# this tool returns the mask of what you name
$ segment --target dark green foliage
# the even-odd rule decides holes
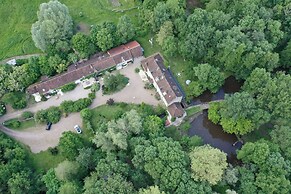
[[[79,194],[83,191],[82,190],[78,184],[74,182],[67,182],[65,183],[61,186],[59,190],[59,194],[69,194],[67,193],[74,194]]]
[[[63,101],[60,105],[59,107],[61,111],[65,113],[70,113],[75,111],[73,111],[74,101],[70,100],[65,100],[67,101]]]
[[[189,172],[186,167],[187,165],[186,155],[179,143],[172,140],[172,139],[164,137],[159,137],[150,141],[148,140],[140,141],[139,145],[135,146],[135,153],[134,157],[132,161],[135,167],[139,169],[142,169],[150,175],[153,179],[155,184],[159,185],[161,189],[172,193],[173,192],[186,193],[186,184],[190,187],[188,191],[190,193],[196,191],[193,187]]]
[[[238,153],[238,159],[240,159],[246,164],[250,164],[240,168],[240,188],[239,192],[244,193],[252,192],[257,193],[290,193],[290,181],[288,177],[290,170],[290,163],[282,157],[280,153],[273,149],[268,142],[262,141],[257,141],[259,142],[245,144],[242,149]]]
[[[22,113],[21,117],[24,119],[28,119],[34,117],[34,113],[27,111],[26,111]]]
[[[93,54],[97,50],[96,47],[89,37],[81,33],[76,33],[72,38],[72,40],[73,48],[77,51],[80,58],[87,58]]]
[[[36,193],[40,192],[39,186],[36,182],[37,173],[33,172],[33,169],[28,162],[26,152],[22,147],[2,133],[0,135],[1,146],[0,149],[0,158],[1,162],[0,167],[0,186],[1,184],[0,191],[2,193]]]
[[[60,137],[60,142],[58,146],[59,150],[60,150],[61,154],[70,160],[72,160],[79,155],[79,151],[77,151],[85,146],[85,142],[84,141],[80,136],[80,135],[70,131],[68,132],[64,132],[61,138]]]
[[[11,105],[13,109],[22,109],[26,107],[27,106],[26,95],[26,94],[18,92],[15,92],[11,93],[7,93],[2,97],[2,101],[6,104],[7,104]]]
[[[21,124],[19,120],[17,119],[11,119],[6,121],[5,120],[4,125],[7,126],[9,128],[19,128]]]
[[[190,137],[188,136],[182,136],[182,137],[179,142],[180,142],[181,145],[185,151],[189,151],[195,147],[203,145],[203,141],[201,137],[195,135]]]
[[[62,91],[62,92],[66,92],[74,90],[76,88],[77,84],[73,83],[68,83],[70,84],[67,84],[63,86],[60,88]]]
[[[36,113],[34,117],[35,117],[36,122],[40,123],[44,123],[49,122],[55,123],[59,122],[59,121],[61,118],[61,112],[59,108],[57,107],[51,107],[45,110],[41,110]]]
[[[110,94],[121,90],[125,87],[128,82],[128,78],[121,74],[115,74],[117,75],[107,73],[104,78],[104,84],[103,93],[106,94]]]
[[[88,94],[88,98],[92,100],[93,101],[96,97],[96,93],[94,92],[92,92]]]
[[[135,35],[135,27],[132,23],[131,18],[126,15],[120,17],[117,27],[117,33],[119,41],[124,44],[125,43],[126,43],[133,39]]]
[[[92,99],[86,98],[82,98],[76,101],[67,100],[69,101],[63,101],[60,105],[60,110],[65,113],[79,112],[83,109],[87,108],[92,102]]]
[[[275,129],[272,130],[270,136],[271,134],[272,142],[273,142],[280,146],[280,150],[281,149],[283,154],[287,159],[291,160],[291,128],[287,126],[275,126]]]
[[[81,110],[80,114],[82,118],[82,119],[89,120],[91,119],[93,113],[92,113],[91,109],[86,108],[82,110]]]
[[[49,169],[51,170],[48,170],[46,174],[42,177],[42,181],[44,182],[47,189],[47,193],[52,194],[57,194],[59,190],[61,184],[59,180],[57,179],[54,169]]]
[[[224,78],[223,74],[219,71],[219,69],[212,66],[208,64],[199,64],[198,66],[193,68],[194,74],[195,75],[194,80],[195,78],[200,86],[201,86],[202,90],[202,91],[209,90],[213,93],[216,93],[223,84],[224,82]]]
[[[61,112],[59,108],[57,107],[51,107],[47,109],[46,108],[47,116],[47,121],[54,123],[60,122],[59,121],[61,118]]]
[[[91,91],[94,92],[96,92],[100,90],[100,83],[94,83],[91,87]]]

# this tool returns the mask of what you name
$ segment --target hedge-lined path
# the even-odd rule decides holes
[[[62,118],[60,122],[52,125],[52,129],[49,131],[45,131],[45,125],[41,125],[39,126],[26,129],[23,131],[17,131],[9,129],[3,126],[2,123],[7,120],[21,116],[22,112],[26,111],[37,112],[38,110],[50,108],[48,107],[53,106],[59,106],[63,100],[75,100],[87,97],[91,90],[84,90],[80,84],[74,90],[66,93],[62,96],[57,99],[53,97],[47,101],[34,104],[27,108],[19,111],[8,111],[8,113],[0,118],[1,125],[0,126],[0,130],[12,137],[25,144],[28,145],[33,153],[37,153],[50,147],[55,147],[58,143],[61,136],[62,132],[72,130],[70,131],[74,131],[73,126],[77,124],[81,126],[82,122],[79,113],[74,113],[65,118]],[[158,105],[160,102],[155,99],[154,95],[155,91],[144,89],[144,84],[138,74],[134,72],[135,68],[139,67],[141,58],[136,60],[134,64],[130,64],[119,72],[129,78],[129,84],[122,90],[118,92],[111,95],[107,95],[103,96],[100,89],[96,94],[96,98],[93,102],[90,108],[94,108],[101,105],[106,104],[106,102],[109,98],[113,98],[115,102],[119,102],[134,103],[139,104],[143,102],[152,105]]]

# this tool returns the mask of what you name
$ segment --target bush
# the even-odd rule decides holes
[[[92,112],[93,111],[87,108],[86,108],[82,110],[81,110],[80,114],[83,119],[90,120],[91,119],[93,114]]]
[[[4,122],[4,125],[9,128],[19,128],[21,124],[19,120],[17,119],[11,119],[9,120]]]
[[[17,92],[6,93],[2,98],[2,101],[6,104],[7,104],[11,105],[13,109],[22,109],[26,107],[27,106],[26,95],[25,93]]]
[[[188,122],[186,122],[182,124],[179,128],[185,131],[187,131],[191,128],[191,124]]]
[[[135,73],[139,73],[140,71],[140,69],[139,68],[135,68]]]
[[[0,116],[1,116],[5,114],[6,114],[6,107],[4,103],[2,102],[0,102]]]
[[[21,117],[24,119],[28,119],[34,117],[34,114],[32,112],[26,111],[24,112],[23,112]]]
[[[61,117],[61,112],[59,108],[57,107],[51,107],[46,110],[47,114],[46,113],[47,119],[47,121],[54,123],[56,123],[60,121]]]
[[[34,117],[36,122],[39,123],[46,123],[47,121],[47,114],[46,110],[40,110],[38,111],[37,111]]]
[[[91,93],[89,93],[88,96],[89,99],[94,100],[96,98],[96,94],[93,92]]]
[[[145,84],[144,89],[148,89],[149,90],[154,88],[153,84],[152,84],[148,82],[146,83]]]
[[[60,88],[62,91],[62,92],[66,92],[74,90],[76,88],[77,84],[73,83],[68,83],[70,84],[67,84],[63,86]]]
[[[88,98],[83,98],[81,99],[80,99],[74,102],[73,107],[73,111],[71,112],[79,112],[83,109],[88,107],[90,104],[91,106],[92,100]]]
[[[45,110],[42,110],[38,111],[35,115],[35,121],[39,123],[45,123],[49,121],[50,122],[55,123],[59,122],[59,121],[61,118],[61,112],[59,108],[57,107],[51,107]]]
[[[109,94],[122,90],[128,83],[129,79],[123,75],[119,74],[116,75],[107,73],[104,77],[104,82],[103,93],[105,94]]]
[[[57,147],[51,148],[53,147],[49,147],[49,149],[48,149],[51,154],[53,155],[57,155],[59,152]]]
[[[100,90],[100,83],[94,83],[91,87],[91,92],[96,92]]]
[[[111,98],[107,100],[106,104],[110,106],[114,104],[114,100]]]
[[[60,105],[60,107],[59,107],[61,111],[65,113],[69,113],[74,112],[73,109],[74,105],[74,101],[70,100],[68,101],[63,101]]]

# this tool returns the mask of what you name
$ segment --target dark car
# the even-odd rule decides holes
[[[46,130],[50,130],[52,125],[52,123],[51,122],[47,122]]]

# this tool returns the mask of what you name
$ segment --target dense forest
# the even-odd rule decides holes
[[[98,51],[104,51],[140,36],[153,34],[166,58],[182,58],[186,61],[187,77],[192,80],[186,93],[190,97],[197,97],[207,90],[215,93],[224,84],[224,79],[230,75],[243,82],[240,92],[226,96],[224,101],[211,104],[207,115],[213,123],[221,125],[226,133],[234,134],[240,137],[258,130],[265,130],[267,135],[254,141],[246,142],[237,153],[238,162],[234,164],[228,162],[226,153],[218,149],[202,143],[202,139],[196,136],[190,137],[181,135],[177,137],[164,127],[163,112],[146,105],[139,105],[131,110],[120,112],[110,119],[101,115],[94,117],[90,109],[83,110],[81,114],[85,130],[90,131],[91,137],[82,137],[75,133],[69,132],[64,133],[57,147],[49,150],[53,154],[61,154],[66,159],[46,172],[37,170],[30,163],[25,149],[4,135],[0,134],[1,147],[0,158],[0,193],[59,193],[66,194],[125,193],[156,194],[175,193],[179,194],[198,193],[225,193],[229,194],[242,193],[287,194],[291,192],[291,99],[291,78],[290,74],[291,58],[291,0],[202,0],[203,8],[187,9],[185,0],[143,0],[139,9],[138,22],[135,27],[129,16],[122,16],[117,25],[112,22],[106,22],[92,27],[89,35],[73,32],[73,22],[65,6],[53,5],[65,13],[59,15],[65,22],[58,34],[41,34],[49,25],[44,25],[46,19],[40,10],[38,21],[32,26],[32,35],[37,47],[48,54],[37,58],[32,58],[23,65],[13,67],[6,65],[0,66],[0,95],[7,99],[13,99],[28,86],[36,81],[43,75],[51,76],[65,71],[69,64],[81,58],[87,58]],[[17,98],[14,104],[16,108],[22,108],[26,105]],[[92,125],[93,120],[98,121],[98,125]],[[126,107],[118,103],[112,106]]]

